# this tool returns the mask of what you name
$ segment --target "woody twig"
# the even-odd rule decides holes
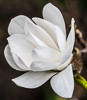
[[[79,51],[83,54],[86,53],[87,53],[87,44],[85,40],[83,39],[82,32],[78,29],[76,29],[76,32],[75,30],[77,38],[83,48],[82,50]]]

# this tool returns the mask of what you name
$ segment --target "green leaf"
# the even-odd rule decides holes
[[[78,74],[78,76],[77,74],[74,78],[75,82],[76,83],[81,86],[85,89],[87,90],[87,82],[82,76]]]

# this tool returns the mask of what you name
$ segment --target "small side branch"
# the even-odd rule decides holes
[[[87,53],[87,44],[85,40],[83,38],[82,33],[79,29],[75,29],[77,30],[75,31],[77,36],[77,38],[81,45],[84,49],[80,50],[81,53]]]

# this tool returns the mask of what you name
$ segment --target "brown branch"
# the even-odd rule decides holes
[[[79,29],[75,29],[77,30],[75,31],[77,36],[78,41],[79,41],[83,48],[83,49],[79,51],[82,53],[87,53],[87,44],[83,38],[82,33]]]

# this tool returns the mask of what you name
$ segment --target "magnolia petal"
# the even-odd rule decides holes
[[[29,69],[31,62],[32,64],[33,59],[31,53],[32,55],[32,51],[35,47],[31,42],[27,41],[25,35],[17,34],[13,34],[15,35],[11,35],[8,39],[9,44],[11,51],[11,52],[15,54],[15,56],[18,56],[13,60],[17,59],[15,62],[19,64],[16,64],[24,69],[28,69],[27,70]],[[25,63],[22,65],[24,66],[23,68],[21,64],[20,66],[20,62],[19,59],[23,60],[21,62]],[[27,66],[28,68],[24,68]]]
[[[43,9],[43,18],[53,23],[54,25],[58,25],[61,29],[63,32],[66,38],[66,31],[64,19],[59,9],[50,3],[49,3],[45,5]]]
[[[27,66],[25,64],[20,57],[19,57],[13,53],[12,54],[13,59],[17,65],[18,66],[22,69],[26,71],[31,69]]]
[[[44,19],[38,18],[39,17],[36,17],[32,18],[33,21],[47,32],[55,42],[57,46],[57,41],[54,29],[54,25],[50,22]]]
[[[23,69],[19,68],[15,62],[14,61],[11,54],[9,46],[8,45],[5,47],[4,54],[6,59],[9,65],[16,70],[21,71],[25,71]]]
[[[33,21],[30,21],[30,20],[26,18],[24,28],[25,33],[26,35],[29,31],[30,33],[30,28],[33,26],[34,28],[33,24],[34,25]],[[32,31],[31,32],[32,34]]]
[[[53,70],[57,70],[57,66],[59,65],[59,62],[53,62],[41,61],[34,61],[33,63],[32,61],[31,67],[30,65],[31,70],[36,71],[42,71]]]
[[[14,60],[17,64],[19,66],[23,69],[28,70],[29,70],[31,64],[33,60],[32,55],[32,53],[25,53],[27,52],[17,54],[16,52],[12,52],[11,50],[12,54],[15,54],[13,56]],[[23,68],[22,65],[21,64],[23,64]]]
[[[32,43],[26,40],[26,36],[21,34],[13,34],[15,35],[10,35],[12,36],[8,37],[7,41],[8,40],[11,51],[14,52],[18,55],[20,53],[31,53],[32,51],[35,47]]]
[[[16,78],[12,79],[13,82],[17,85],[21,87],[28,88],[36,88],[42,85],[47,81],[55,74],[57,73],[54,72],[28,72]]]
[[[75,39],[75,35],[74,22],[75,22],[73,18],[72,17],[71,24],[71,29],[67,39],[67,48],[70,46],[72,46],[72,50],[74,45]]]
[[[63,55],[65,51],[66,47],[66,40],[65,36],[60,28],[61,27],[59,27],[55,25],[55,27],[54,27],[57,40],[58,45],[62,54]]]
[[[21,53],[23,54],[19,54],[18,56],[27,67],[30,68],[31,63],[33,62],[32,53]]]
[[[26,19],[25,24],[25,29],[26,33],[31,32],[33,34],[47,45],[53,48],[57,49],[57,47],[55,43],[48,33],[40,27],[36,25],[32,22]]]
[[[64,69],[71,63],[73,56],[73,54],[71,54],[71,56],[66,60],[68,61],[66,61],[62,64],[57,67],[57,70],[61,70],[60,71]]]
[[[30,32],[28,32],[26,36],[26,39],[32,43],[37,47],[41,46],[42,47],[48,47],[45,43],[38,38],[33,34]]]
[[[58,67],[57,68],[57,69],[61,69],[62,71],[63,67],[60,66],[65,63],[70,57],[72,54],[72,46],[70,46],[66,51],[62,58]],[[64,69],[66,67],[65,65]]]
[[[51,84],[52,89],[60,96],[64,98],[71,98],[73,93],[74,87],[74,80],[73,76],[72,65],[69,65],[66,69],[61,72],[53,77],[52,78],[50,82]]]
[[[61,59],[61,53],[58,51],[52,48],[48,47],[38,47],[34,49],[32,53],[33,59],[36,61],[52,61],[52,62],[56,61],[60,61]]]
[[[26,18],[29,18],[27,17],[23,15],[19,15],[19,16],[13,18],[10,23],[8,29],[8,31],[9,35],[16,34],[25,34],[24,31],[24,27]],[[29,19],[29,20],[30,20],[31,19]]]

